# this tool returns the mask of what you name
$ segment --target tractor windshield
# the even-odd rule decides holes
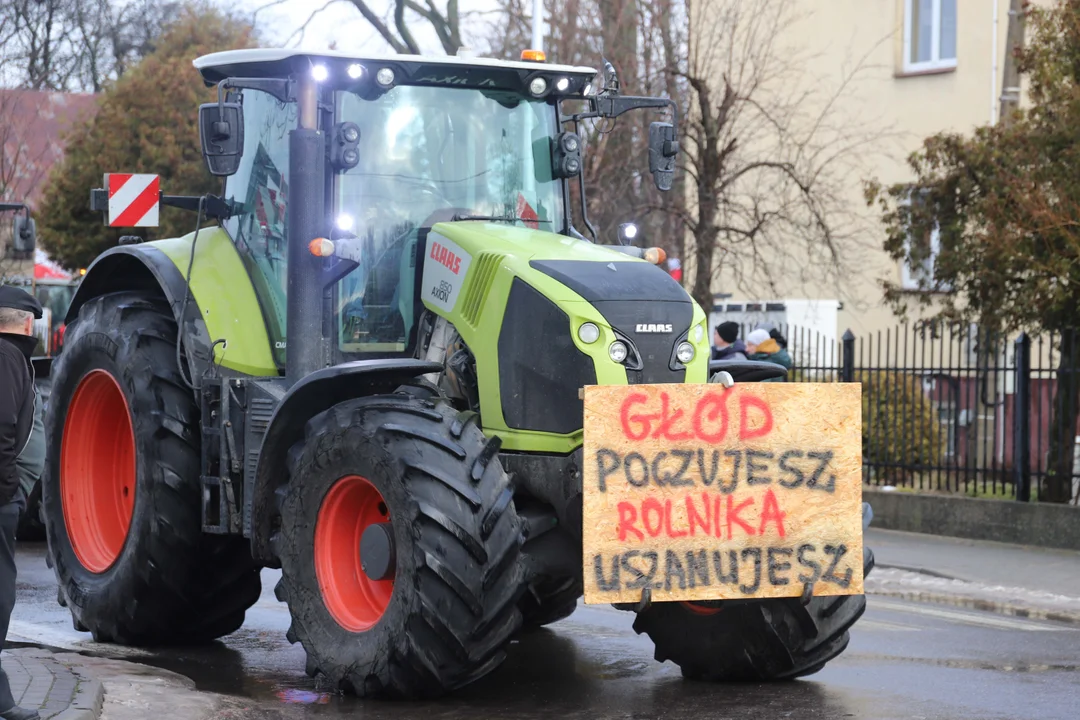
[[[564,208],[561,183],[553,178],[550,140],[557,132],[556,112],[549,103],[529,100],[512,93],[441,87],[399,86],[370,101],[349,93],[337,94],[336,122],[355,122],[361,130],[359,164],[335,178],[334,219],[338,228],[360,239],[363,248],[361,265],[338,284],[336,298],[341,352],[394,353],[406,350],[414,322],[415,253],[419,230],[456,214],[495,217],[520,225],[554,231],[562,229]]]

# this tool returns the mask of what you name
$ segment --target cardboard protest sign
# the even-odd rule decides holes
[[[813,583],[813,595],[863,594],[861,492],[861,386],[857,384],[795,383],[751,383],[728,389],[719,384],[587,386],[584,395],[583,522],[585,603],[637,602],[647,587],[655,601],[789,597],[801,595],[806,584]]]

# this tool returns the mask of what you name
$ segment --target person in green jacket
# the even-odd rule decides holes
[[[782,336],[776,331],[777,337],[773,337],[768,330],[758,328],[747,335],[746,340],[747,356],[749,360],[770,362],[781,365],[790,371],[792,364],[792,360],[786,349],[782,347],[778,339],[783,340]],[[765,381],[780,382],[785,381],[781,377]]]

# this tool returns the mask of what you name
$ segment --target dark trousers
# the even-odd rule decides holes
[[[11,615],[16,601],[16,580],[17,574],[15,558],[15,537],[21,511],[25,506],[25,497],[19,489],[15,498],[0,507],[0,649],[6,641]],[[4,712],[12,708],[15,704],[6,672],[0,666],[0,712]]]

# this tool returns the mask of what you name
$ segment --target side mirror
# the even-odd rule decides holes
[[[660,190],[665,192],[671,189],[676,159],[679,150],[679,146],[675,136],[675,128],[671,123],[653,122],[649,128],[649,165],[656,187]]]
[[[606,58],[602,58],[603,66],[603,86],[600,94],[619,95],[621,91],[621,84],[614,66]]]
[[[22,215],[16,215],[13,222],[13,237],[12,248],[16,258],[28,258],[32,257],[36,248],[36,223],[32,218]]]
[[[241,104],[233,102],[209,103],[200,106],[199,115],[202,150],[210,173],[216,176],[229,176],[237,172],[242,155],[244,142],[243,127],[243,113]]]
[[[581,142],[579,136],[573,132],[566,131],[558,134],[554,140],[553,155],[553,174],[558,178],[568,178],[576,176],[581,172]]]

